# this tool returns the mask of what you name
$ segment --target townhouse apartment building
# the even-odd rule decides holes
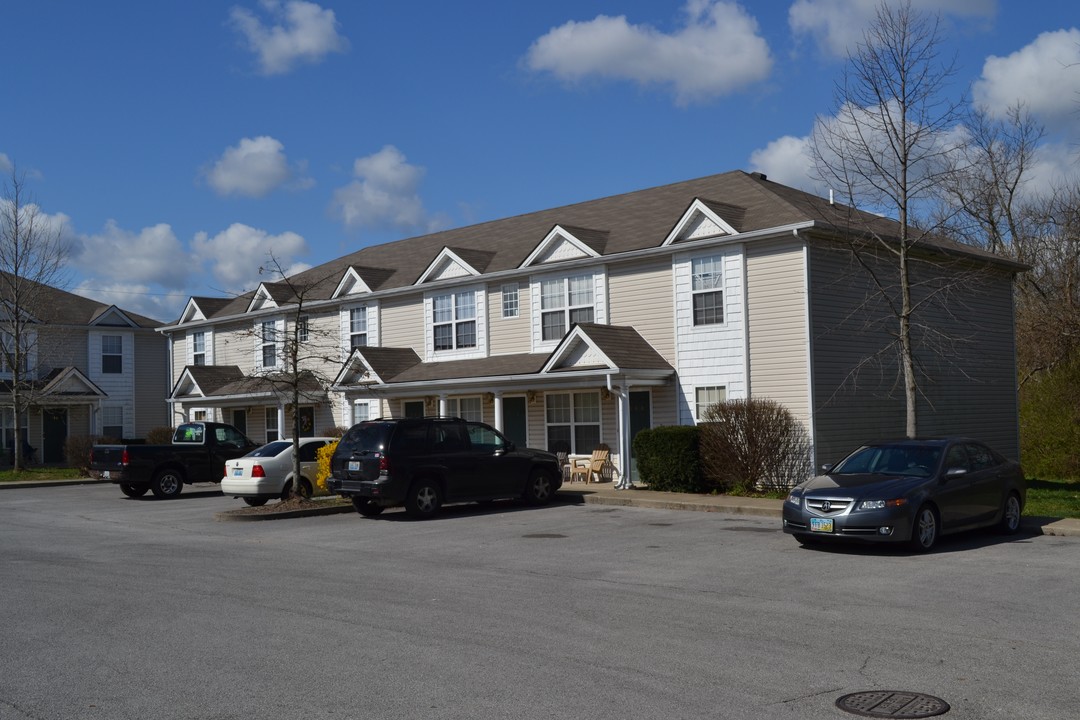
[[[31,406],[16,419],[12,390],[14,375],[6,354],[0,354],[0,456],[9,459],[19,430],[34,453],[35,462],[65,463],[65,443],[69,437],[143,438],[150,429],[169,424],[169,407],[165,399],[169,386],[167,340],[156,331],[162,322],[58,289],[35,283],[35,308],[24,308],[32,316],[22,320],[20,333],[22,396]],[[0,333],[9,350],[15,333],[8,319],[0,322]]]
[[[852,252],[852,237],[874,225],[880,233],[895,232],[895,225],[749,173],[736,171],[368,247],[235,298],[191,298],[179,320],[160,329],[170,346],[173,420],[201,418],[232,421],[257,441],[288,435],[293,411],[310,434],[380,416],[452,415],[492,423],[518,444],[583,455],[605,442],[621,475],[632,473],[631,440],[641,428],[699,422],[706,406],[725,399],[764,397],[782,403],[809,429],[818,462],[827,462],[862,440],[904,434],[904,404],[894,358],[884,351],[895,331],[878,288],[889,271],[887,261],[871,276],[866,258]],[[940,239],[922,250],[925,274],[922,323],[934,326],[920,349],[920,431],[973,435],[1016,457],[1018,445],[1012,285],[1021,266],[979,250]],[[298,408],[263,379],[281,370],[289,337],[299,337],[312,375]],[[952,338],[949,351],[931,353],[931,339]]]

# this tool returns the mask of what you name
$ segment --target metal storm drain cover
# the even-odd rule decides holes
[[[951,708],[944,700],[927,694],[901,691],[866,691],[845,695],[838,699],[835,704],[839,708],[850,713],[866,717],[895,718],[926,718],[944,714]]]

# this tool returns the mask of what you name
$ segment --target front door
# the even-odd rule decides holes
[[[651,392],[647,391],[630,391],[629,396],[629,432],[631,445],[630,452],[630,481],[638,480],[636,461],[633,452],[633,439],[639,431],[651,428]]]
[[[502,431],[505,436],[518,447],[527,447],[527,404],[526,397],[521,397],[507,397],[503,399],[503,426]]]
[[[65,462],[64,449],[68,434],[68,410],[64,408],[57,408],[53,409],[44,409],[43,414],[43,446],[40,460],[45,463],[58,464]]]
[[[404,416],[407,418],[420,418],[424,417],[424,400],[419,400],[417,401],[405,401],[403,404]]]
[[[243,434],[247,436],[247,413],[246,409],[234,409],[232,415],[232,425]]]

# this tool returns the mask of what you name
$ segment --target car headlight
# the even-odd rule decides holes
[[[875,500],[863,500],[858,506],[858,510],[880,510],[892,507],[903,507],[906,503],[906,499]]]
[[[796,506],[801,506],[802,500],[801,494],[795,492],[791,492],[787,497],[786,502],[792,504]]]

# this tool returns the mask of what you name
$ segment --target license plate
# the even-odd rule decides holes
[[[832,533],[834,530],[834,519],[818,518],[810,518],[810,528],[812,532],[819,532]]]
[[[360,461],[348,461],[348,472],[358,472],[360,469]]]
[[[102,472],[102,478],[107,480],[110,479],[111,475],[110,476],[110,471],[106,470]]]
[[[233,473],[232,471],[233,476],[242,476],[243,474],[243,469],[239,467],[233,469]]]

